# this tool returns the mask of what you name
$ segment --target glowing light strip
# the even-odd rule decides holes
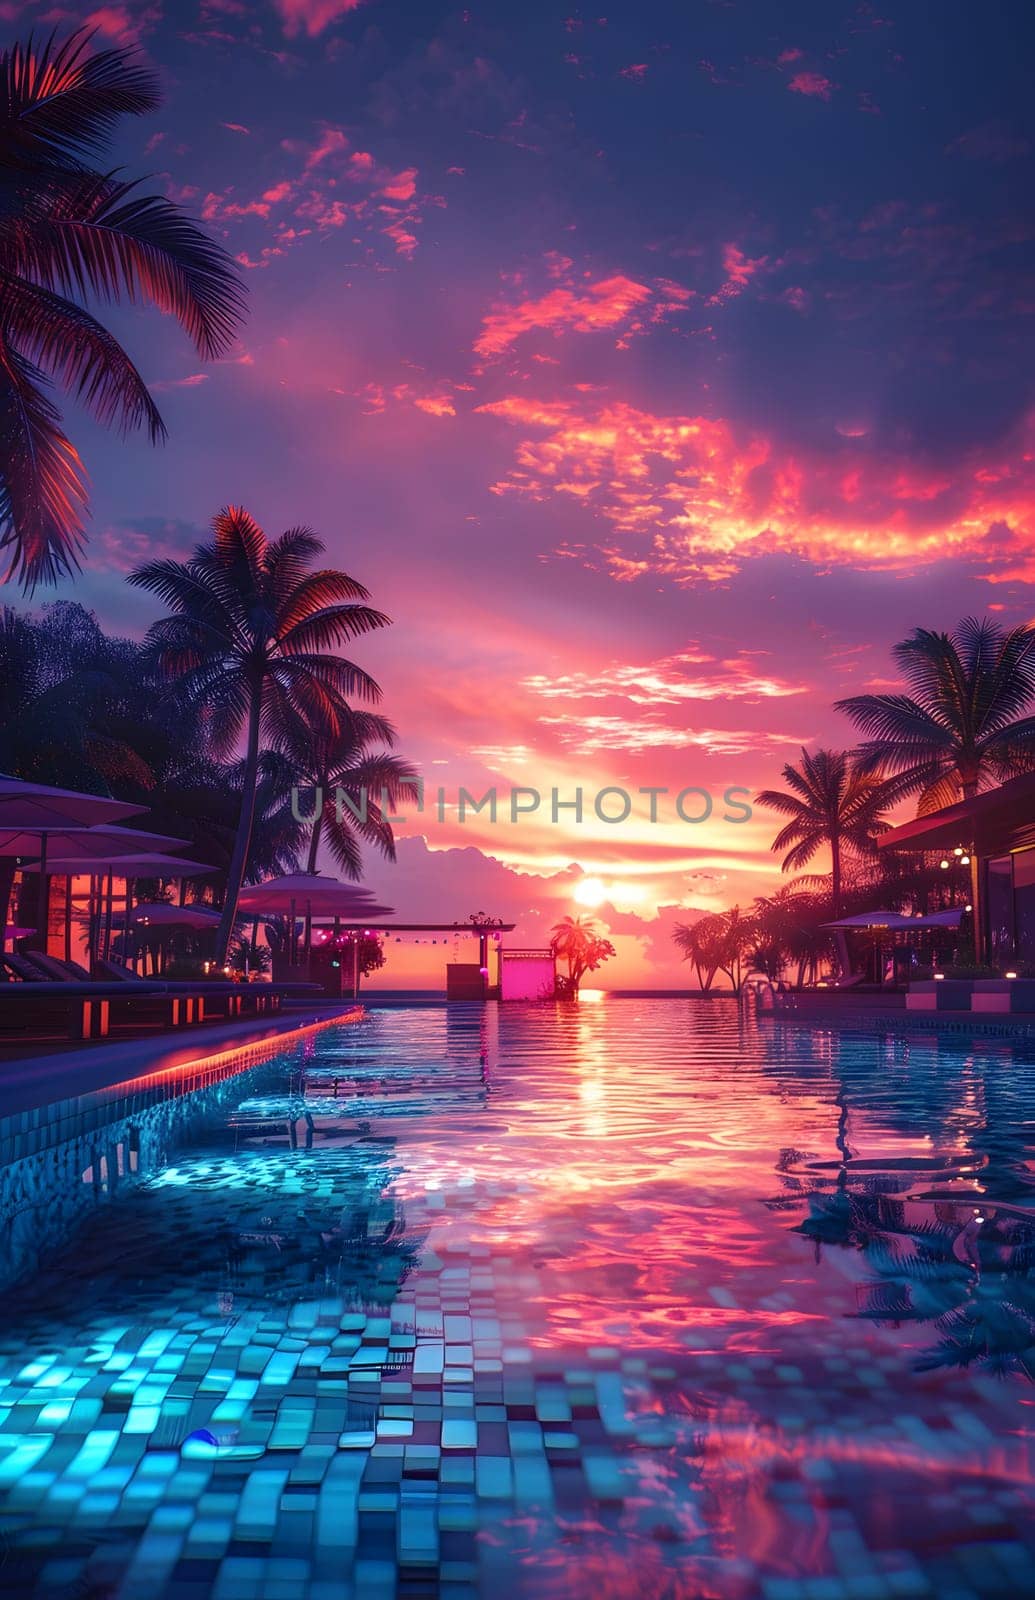
[[[242,1063],[260,1059],[326,1028],[359,1021],[366,1015],[365,1007],[357,1006],[346,1012],[320,1019],[274,1035],[267,1039],[229,1046],[225,1049],[202,1056],[178,1059],[155,1071],[133,1078],[120,1081],[113,1089],[137,1090],[153,1086],[170,1077],[195,1072],[199,1074],[210,1072],[221,1064],[240,1059]]]

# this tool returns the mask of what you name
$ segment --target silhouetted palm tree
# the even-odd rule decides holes
[[[862,771],[897,775],[893,795],[919,794],[918,812],[922,815],[977,793],[980,788],[1035,767],[1035,717],[1021,716],[1035,698],[1035,627],[1019,626],[1007,631],[984,619],[966,618],[950,634],[918,629],[893,649],[893,656],[912,694],[859,695],[838,701],[835,708],[848,714],[867,737],[858,754]]]
[[[228,507],[214,519],[212,542],[197,546],[189,561],[156,560],[132,572],[128,581],[158,597],[176,613],[152,625],[146,643],[162,672],[181,683],[190,702],[207,707],[211,745],[216,754],[229,752],[245,731],[244,767],[239,821],[216,948],[217,962],[225,958],[247,864],[255,807],[261,737],[282,749],[299,717],[314,725],[348,716],[348,697],[377,700],[381,689],[363,669],[330,651],[334,646],[388,624],[389,618],[364,604],[369,592],[355,578],[334,569],[310,570],[314,558],[323,552],[323,544],[308,528],[293,528],[271,541],[244,508]]]
[[[581,981],[587,971],[595,970],[602,962],[616,954],[613,943],[598,933],[596,923],[590,918],[567,915],[552,928],[551,951],[566,961],[568,970],[564,990],[569,997],[577,997]]]
[[[800,767],[789,763],[783,767],[783,776],[791,791],[765,790],[757,794],[755,802],[790,819],[771,844],[774,851],[786,851],[781,870],[796,870],[806,865],[823,846],[829,847],[831,858],[831,906],[834,916],[840,912],[842,876],[842,853],[845,847],[864,855],[873,849],[876,836],[889,827],[879,814],[886,803],[884,786],[874,776],[858,771],[848,753],[821,749],[810,755],[803,747]]]
[[[680,951],[684,961],[689,961],[693,967],[700,989],[706,992],[710,989],[719,966],[719,940],[721,933],[718,916],[706,915],[691,924],[675,924],[672,935],[673,941]]]
[[[325,835],[333,858],[345,875],[356,880],[362,873],[361,840],[371,844],[388,860],[395,860],[395,841],[390,816],[400,804],[417,796],[418,776],[413,766],[383,748],[395,743],[395,729],[387,719],[375,713],[351,709],[342,717],[331,721],[321,718],[316,724],[299,717],[289,729],[284,751],[297,784],[314,790],[323,804],[313,814],[306,871],[316,872],[320,843]]]
[[[700,987],[706,991],[710,990],[716,972],[722,971],[729,979],[733,993],[740,993],[743,958],[758,935],[754,919],[745,915],[738,905],[724,912],[708,915],[689,925],[676,923],[673,932],[673,940],[683,957],[694,965]]]
[[[0,53],[0,546],[10,554],[6,578],[17,575],[29,589],[78,566],[87,489],[79,455],[64,433],[49,384],[56,381],[106,425],[147,429],[152,442],[164,436],[164,424],[145,383],[117,339],[81,303],[143,300],[176,317],[203,357],[217,356],[230,344],[242,316],[243,292],[229,256],[173,203],[92,165],[121,116],[149,113],[161,102],[156,78],[123,48],[90,52],[91,34],[80,31],[63,43],[17,45]]]

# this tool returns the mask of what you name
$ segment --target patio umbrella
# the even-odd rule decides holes
[[[47,872],[59,875],[87,875],[108,878],[108,906],[104,944],[108,945],[112,921],[112,880],[115,873],[124,876],[126,881],[126,911],[130,910],[133,880],[142,877],[184,878],[210,874],[219,870],[211,865],[146,849],[139,852],[125,853],[123,838],[117,837],[108,855],[89,855],[73,854],[50,860]],[[134,830],[108,829],[108,834],[132,836]],[[146,842],[162,836],[137,833],[136,837]],[[91,830],[98,836],[102,830]]]
[[[39,870],[51,875],[78,865],[87,872],[90,863],[145,852],[161,851],[166,847],[183,845],[189,841],[170,836],[114,825],[77,827],[73,824],[56,825],[42,835],[44,849],[37,849],[39,837],[34,829],[7,829],[0,822],[0,855],[40,858]],[[59,858],[64,865],[60,868],[55,864]]]
[[[964,907],[958,907],[917,918],[912,920],[912,926],[922,928],[958,928],[965,911]]]
[[[821,925],[826,928],[861,929],[896,929],[914,926],[917,920],[892,911],[876,910],[851,916],[847,916]]]
[[[133,926],[168,927],[178,927],[190,929],[208,929],[218,925],[222,913],[212,908],[194,905],[178,906],[163,902],[151,903],[144,902],[132,909],[129,919]]]
[[[0,776],[0,829],[10,830],[17,829],[37,834],[48,833],[64,825],[84,827],[113,822],[148,811],[146,806],[113,800],[105,797],[42,785],[7,776]]]
[[[47,878],[46,859],[49,835],[64,829],[81,829],[146,812],[147,807],[91,794],[67,790],[3,775],[0,779],[0,827],[9,838],[9,844],[0,849],[0,855],[40,855],[40,879],[38,903],[38,932],[46,942]],[[20,835],[25,841],[21,847],[11,847]]]
[[[326,875],[296,873],[285,875],[242,888],[238,903],[240,911],[256,914],[325,915],[358,917],[391,914],[393,908],[383,906],[377,903],[370,891]]]
[[[393,908],[378,904],[369,891],[327,875],[296,873],[279,876],[242,889],[238,903],[239,910],[254,915],[286,914],[290,917],[292,953],[292,961],[294,956],[296,918],[300,915],[304,918],[308,934],[313,916],[345,917],[356,920],[392,914]]]

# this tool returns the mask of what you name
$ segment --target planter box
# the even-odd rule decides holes
[[[912,984],[906,998],[907,1011],[938,1011],[942,1010],[963,1011],[971,1009],[973,983],[968,980],[929,980]]]

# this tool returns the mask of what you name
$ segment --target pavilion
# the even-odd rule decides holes
[[[889,830],[879,841],[879,849],[918,852],[943,852],[942,861],[949,871],[958,863],[969,868],[969,896],[973,909],[977,959],[994,961],[1035,960],[1035,773],[1025,773],[997,787]]]

